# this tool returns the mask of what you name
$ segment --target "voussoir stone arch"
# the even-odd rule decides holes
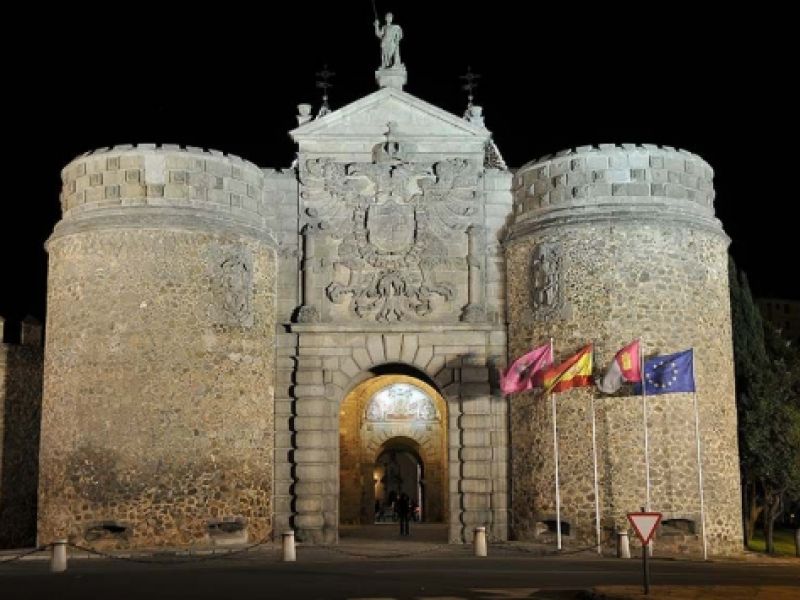
[[[454,370],[460,367],[460,361],[450,354],[437,353],[434,345],[419,346],[419,334],[367,334],[364,346],[353,348],[349,356],[340,357],[335,367],[326,371],[325,377],[334,387],[330,388],[330,393],[335,393],[339,402],[359,384],[373,375],[377,369],[394,364],[418,371],[421,380],[428,380],[449,401],[458,401],[458,392],[457,379],[454,375]],[[404,368],[397,371],[404,372]]]

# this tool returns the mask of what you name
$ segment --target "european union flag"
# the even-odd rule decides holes
[[[645,361],[644,370],[645,391],[647,395],[684,392],[695,392],[695,385],[693,375],[693,348],[672,355],[656,356]],[[639,383],[634,386],[635,393],[641,394],[641,384]]]

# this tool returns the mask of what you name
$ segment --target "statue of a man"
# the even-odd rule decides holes
[[[381,45],[382,57],[381,68],[396,68],[402,66],[399,50],[399,44],[403,34],[400,26],[392,23],[393,19],[392,13],[387,13],[385,18],[386,22],[385,26],[381,27],[378,19],[374,23],[376,36],[381,39]]]

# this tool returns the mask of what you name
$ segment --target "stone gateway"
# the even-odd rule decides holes
[[[305,543],[336,543],[340,524],[374,523],[401,493],[417,503],[423,520],[446,523],[451,543],[471,542],[475,527],[485,527],[490,540],[522,539],[553,543],[556,528],[552,415],[549,402],[530,391],[505,398],[498,388],[497,371],[522,354],[553,339],[557,361],[593,341],[597,368],[604,369],[620,347],[640,336],[647,356],[695,348],[706,520],[701,521],[691,393],[652,397],[647,415],[629,387],[610,397],[585,387],[558,395],[562,531],[566,548],[594,545],[597,498],[603,544],[610,547],[630,512],[644,503],[643,419],[649,430],[651,508],[665,514],[655,543],[681,552],[701,553],[704,526],[711,556],[739,552],[742,538],[727,262],[728,239],[714,215],[711,167],[688,151],[644,145],[582,147],[542,158],[515,170],[507,169],[477,106],[458,117],[406,93],[389,18],[379,34],[385,51],[377,92],[314,119],[304,107],[292,132],[298,159],[289,170],[265,169],[235,156],[176,146],[120,146],[80,156],[63,169],[62,216],[48,242],[49,282],[42,402],[37,533],[40,544],[59,538],[106,548],[254,542],[292,530]],[[590,407],[596,410],[599,498],[594,493]]]

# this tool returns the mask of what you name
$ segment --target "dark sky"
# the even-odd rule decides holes
[[[406,34],[400,48],[410,77],[405,91],[460,115],[467,103],[458,78],[469,65],[482,76],[475,100],[484,107],[487,124],[510,167],[571,146],[602,143],[653,143],[684,148],[703,156],[716,170],[716,210],[733,242],[732,254],[749,275],[756,295],[800,299],[796,175],[795,124],[797,67],[786,17],[728,7],[715,15],[701,12],[700,3],[595,3],[588,9],[579,3],[485,2],[476,9],[461,1],[377,1],[379,13],[391,10]],[[314,75],[326,62],[336,75],[330,101],[335,109],[375,90],[374,71],[379,61],[379,46],[372,29],[373,14],[370,0],[332,0],[252,5],[181,3],[74,4],[56,10],[32,4],[6,32],[16,40],[5,53],[6,149],[0,280],[0,314],[15,320],[29,313],[44,318],[46,261],[43,245],[59,215],[60,167],[87,150],[122,143],[176,143],[230,151],[265,167],[287,167],[295,156],[287,131],[293,127],[298,102],[320,102]]]

